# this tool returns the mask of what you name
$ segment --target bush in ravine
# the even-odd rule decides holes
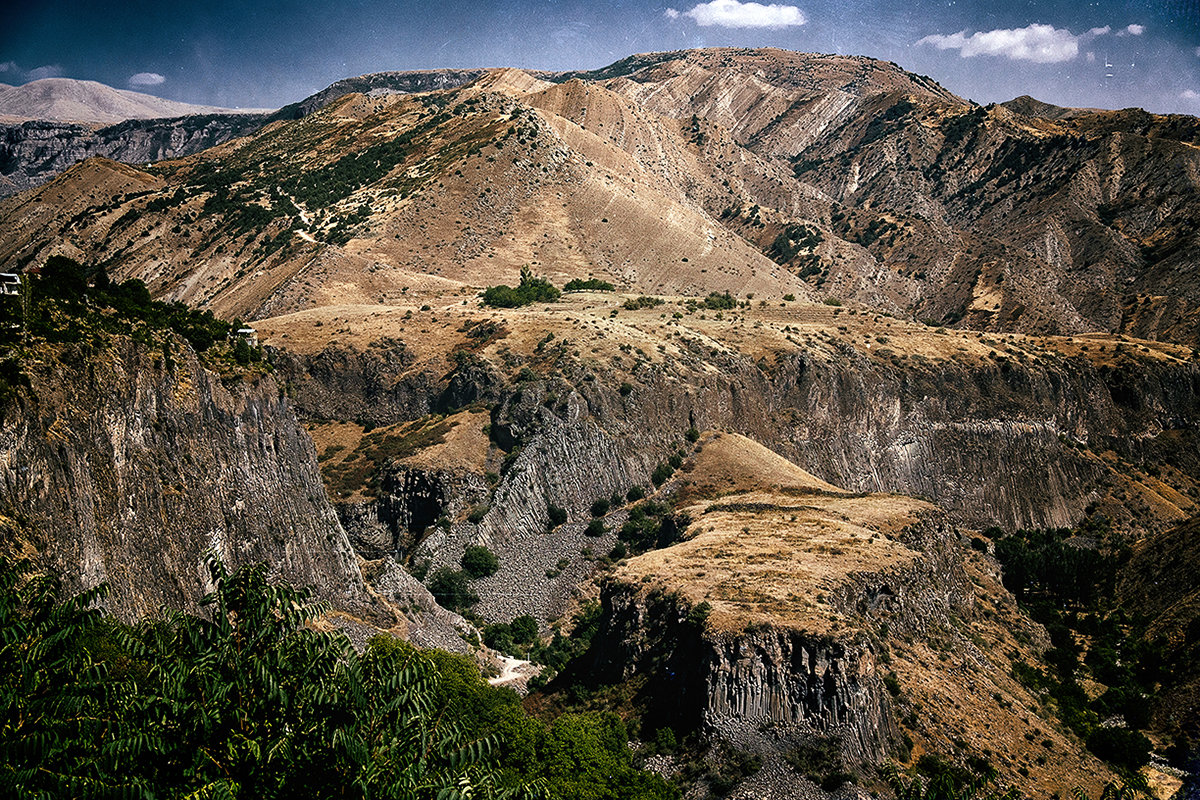
[[[675,471],[668,463],[660,463],[655,469],[652,474],[651,479],[655,487],[659,487],[669,479]]]
[[[456,611],[464,609],[477,602],[478,598],[469,588],[469,579],[466,573],[446,567],[440,567],[434,574],[430,580],[428,587],[437,602],[444,607]]]
[[[547,512],[549,520],[549,528],[553,529],[561,525],[567,521],[568,516],[565,509],[552,503],[547,503]]]
[[[527,614],[516,617],[509,625],[513,640],[518,644],[529,644],[536,640],[538,633],[538,626],[535,618]]]
[[[465,550],[460,562],[464,572],[471,578],[481,578],[493,575],[499,568],[499,563],[496,555],[486,547],[481,545],[468,545]]]
[[[482,639],[486,646],[503,653],[512,653],[514,644],[510,626],[504,623],[486,624],[482,632]]]

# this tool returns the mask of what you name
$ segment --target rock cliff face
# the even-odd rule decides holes
[[[257,130],[268,120],[266,114],[222,114],[151,120],[131,120],[98,129],[78,124],[36,121],[12,125],[0,125],[0,196],[13,194],[42,184],[79,161],[96,156],[133,164],[158,161],[193,154]]]
[[[337,503],[338,512],[357,552],[368,558],[390,557],[400,559],[408,557],[422,540],[423,534],[440,521],[463,515],[472,505],[485,501],[488,496],[488,487],[483,476],[466,470],[417,468],[401,465],[390,465],[380,474],[378,496],[370,500]]]
[[[1134,464],[1160,461],[1166,448],[1180,468],[1194,473],[1200,451],[1188,433],[1200,420],[1200,370],[1195,363],[1129,360],[1104,365],[1084,357],[1000,355],[980,361],[897,359],[845,347],[829,352],[799,350],[770,363],[698,345],[668,360],[642,366],[628,396],[618,393],[621,377],[571,376],[514,386],[497,369],[474,372],[491,376],[474,395],[497,398],[492,435],[508,449],[521,442],[520,473],[501,484],[486,528],[507,529],[544,526],[545,496],[565,507],[583,509],[594,499],[647,481],[654,465],[689,427],[739,431],[822,478],[852,491],[888,491],[927,498],[948,510],[957,522],[971,526],[1036,527],[1069,525],[1114,481],[1111,454]],[[388,359],[374,353],[338,358],[351,371],[341,372],[325,352],[308,360],[297,357],[284,368],[288,383],[305,387],[297,397],[302,415],[327,418],[335,412],[381,425],[419,416],[439,407],[444,387],[463,376],[419,367],[382,369]],[[357,371],[358,358],[369,360],[370,383],[389,386],[383,401]],[[571,478],[575,464],[586,474]]]
[[[382,339],[361,350],[333,344],[313,354],[303,355],[281,348],[273,348],[273,357],[278,373],[301,412],[310,419],[353,420],[377,426],[420,417],[436,409],[438,375],[425,371],[412,373],[413,357],[402,342],[392,339]]]
[[[56,570],[74,590],[107,581],[113,591],[107,603],[112,612],[127,620],[165,607],[191,610],[206,589],[205,553],[212,550],[230,565],[262,560],[279,576],[298,585],[316,587],[317,595],[341,609],[362,609],[368,602],[355,555],[324,493],[310,438],[295,422],[289,403],[269,376],[226,384],[202,367],[191,350],[179,343],[169,357],[121,338],[102,348],[77,345],[46,353],[29,367],[30,385],[5,412],[0,441],[0,497],[7,508],[27,522],[41,563]]]

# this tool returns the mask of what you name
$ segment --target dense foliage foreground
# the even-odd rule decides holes
[[[373,638],[364,652],[357,654],[344,635],[318,631],[307,625],[322,609],[304,591],[269,583],[263,564],[228,572],[218,560],[208,564],[216,589],[202,600],[203,617],[172,613],[128,627],[107,617],[95,605],[105,596],[102,587],[64,600],[56,579],[31,575],[28,563],[0,559],[0,797],[468,798],[535,797],[566,798],[669,798],[678,792],[660,778],[634,769],[623,723],[613,714],[566,714],[547,724],[526,715],[513,691],[488,686],[470,660],[440,652],[424,652],[386,635]]]

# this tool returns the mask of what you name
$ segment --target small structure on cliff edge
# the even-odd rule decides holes
[[[245,340],[250,347],[258,347],[258,340],[257,331],[251,327],[240,327],[234,331],[230,338],[235,339],[239,338]]]
[[[0,295],[7,296],[20,296],[21,292],[22,282],[21,276],[16,273],[0,273]]]

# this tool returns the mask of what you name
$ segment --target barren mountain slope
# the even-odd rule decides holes
[[[881,93],[909,94],[924,100],[963,103],[931,79],[905,72],[893,63],[863,57],[801,53],[770,48],[758,49],[714,48],[648,56],[654,63],[624,77],[610,79],[605,84],[655,113],[679,119],[695,114],[730,131],[740,143],[752,145],[756,152],[769,155],[793,155],[820,135],[833,119],[852,115],[862,98]]]
[[[853,300],[934,324],[1035,333],[1121,331],[1194,344],[1200,334],[1200,288],[1190,277],[1197,245],[1200,156],[1194,120],[1129,112],[1050,113],[1032,101],[982,109],[954,97],[928,79],[867,58],[724,49],[639,55],[592,73],[552,75],[503,70],[482,73],[474,84],[417,95],[345,96],[302,120],[276,123],[248,140],[151,171],[167,179],[169,196],[109,199],[104,210],[80,205],[78,177],[25,203],[61,202],[57,224],[23,232],[24,203],[1,211],[13,232],[0,240],[0,257],[19,265],[45,257],[52,245],[45,234],[66,224],[89,258],[109,261],[121,274],[144,276],[158,293],[256,317],[332,302],[391,302],[405,286],[480,286],[510,279],[524,262],[556,279],[594,275],[632,289],[700,294],[727,289]],[[428,74],[407,88],[461,83],[473,74]]]
[[[696,168],[696,155],[675,124],[644,120],[637,128],[653,153],[630,154],[609,138],[521,101],[533,84],[505,80],[494,86],[517,96],[468,87],[451,94],[374,98],[351,95],[298,122],[273,124],[255,136],[149,170],[144,180],[165,182],[155,194],[110,196],[95,204],[98,164],[75,169],[34,193],[6,202],[3,215],[12,221],[1,257],[26,263],[56,251],[110,264],[115,276],[144,278],[157,295],[204,305],[229,314],[260,316],[331,303],[393,301],[406,286],[479,286],[512,280],[525,263],[559,281],[592,275],[638,290],[699,294],[715,290],[808,294],[803,284],[720,225],[689,192],[698,183],[713,198],[721,191],[714,176]],[[527,97],[554,106],[553,92],[571,91],[570,84]],[[45,239],[44,230],[57,227],[65,232],[56,242]]]
[[[662,55],[605,84],[660,114],[686,120],[694,114],[729,129],[738,141],[763,157],[783,160],[798,178],[834,200],[827,223],[838,238],[859,245],[853,262],[823,253],[794,263],[832,294],[878,303],[924,318],[990,329],[1038,332],[1121,331],[1194,343],[1200,335],[1196,282],[1188,279],[1197,246],[1197,124],[1193,117],[1151,115],[1141,111],[1101,112],[1074,109],[1052,114],[1034,100],[984,110],[955,97],[927,79],[872,60],[769,51],[708,50]],[[766,250],[782,228],[768,224],[762,231],[742,231]]]

